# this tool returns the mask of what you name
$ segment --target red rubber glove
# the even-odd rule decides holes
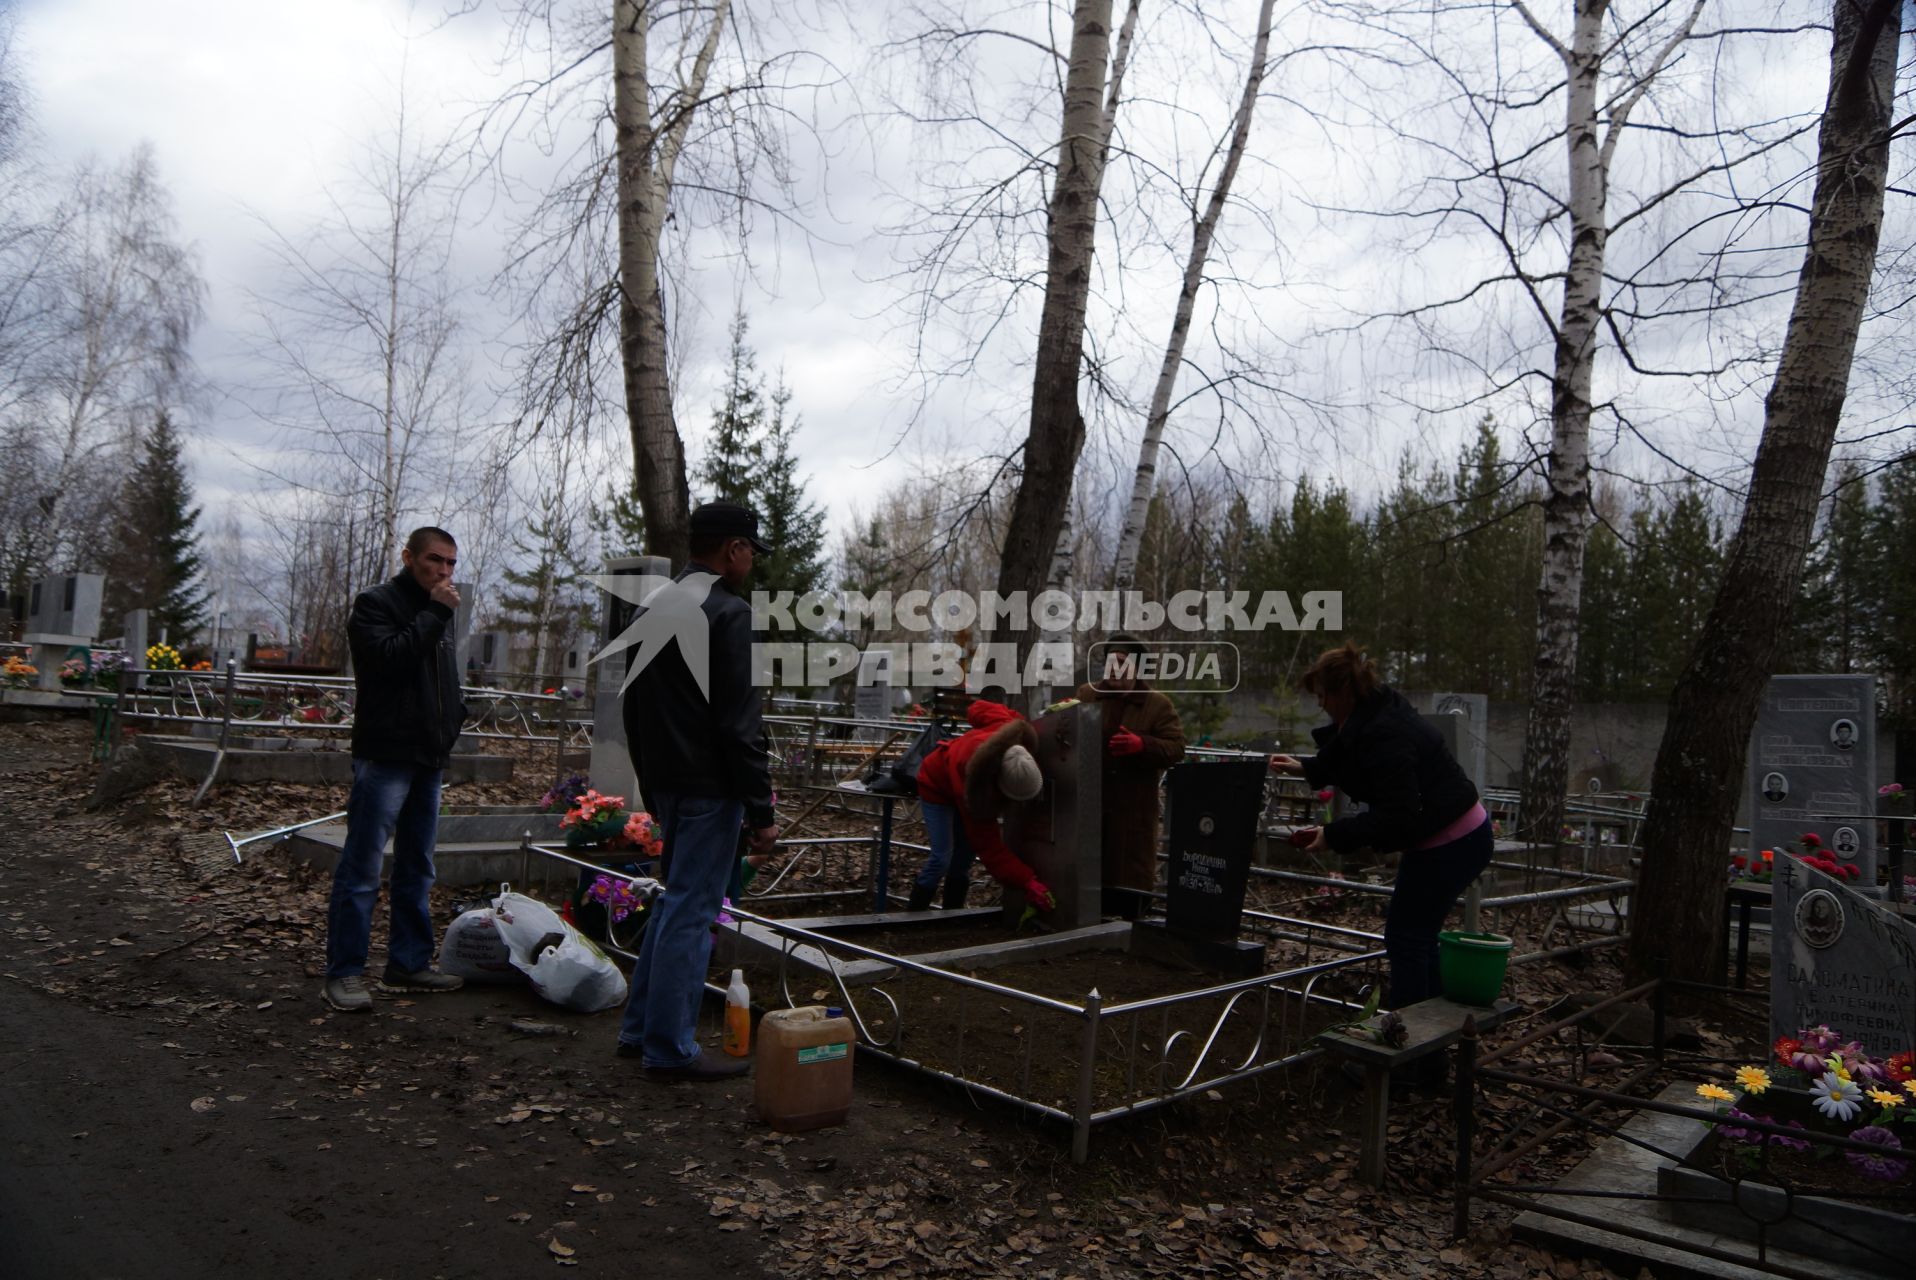
[[[1143,739],[1132,730],[1120,728],[1108,741],[1108,752],[1114,757],[1127,757],[1141,753],[1144,748]]]
[[[1039,880],[1034,877],[1023,886],[1023,892],[1029,904],[1046,911],[1054,910],[1057,902],[1051,891]]]
[[[1318,835],[1319,828],[1313,827],[1301,827],[1292,831],[1289,837],[1289,842],[1293,847],[1304,848],[1314,843]]]

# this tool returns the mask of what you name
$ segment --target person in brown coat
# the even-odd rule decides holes
[[[1105,651],[1105,670],[1097,681],[1079,686],[1076,696],[1082,701],[1100,703],[1105,744],[1102,783],[1102,881],[1105,887],[1150,892],[1157,883],[1157,854],[1160,820],[1160,784],[1164,770],[1184,759],[1185,740],[1179,717],[1170,700],[1137,678],[1134,666],[1116,659],[1121,655],[1137,656],[1143,645],[1132,637],[1120,636]],[[1142,901],[1123,894],[1113,907],[1133,917]]]

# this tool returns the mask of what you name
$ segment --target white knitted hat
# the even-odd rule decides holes
[[[998,785],[1003,794],[1014,801],[1027,801],[1038,795],[1044,785],[1041,769],[1026,747],[1014,745],[1005,751],[1001,761],[998,776]]]

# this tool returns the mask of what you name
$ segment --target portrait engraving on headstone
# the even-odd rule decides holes
[[[1840,939],[1844,926],[1844,913],[1840,902],[1829,890],[1815,889],[1807,893],[1799,900],[1795,914],[1795,920],[1798,936],[1812,948],[1826,949]]]
[[[1875,677],[1867,675],[1782,675],[1768,681],[1751,741],[1748,788],[1752,850],[1775,849],[1780,857],[1786,847],[1813,832],[1826,848],[1859,872],[1853,883],[1867,889],[1876,883],[1875,826],[1860,819],[1872,811],[1875,798],[1874,723]],[[1839,827],[1850,833],[1842,846],[1835,839]]]
[[[1805,1028],[1826,1025],[1846,1039],[1858,1039],[1872,1056],[1883,1058],[1916,1044],[1916,925],[1830,876],[1795,859],[1779,858],[1774,885],[1771,996],[1771,1037],[1796,1036]]]

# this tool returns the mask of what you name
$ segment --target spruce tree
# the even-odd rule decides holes
[[[189,643],[205,623],[208,594],[203,588],[203,561],[198,552],[198,519],[202,510],[193,504],[191,484],[185,471],[182,440],[166,412],[161,412],[144,441],[141,458],[121,488],[121,519],[103,562],[107,581],[104,613],[113,620],[133,609],[148,609],[151,636],[166,635],[177,647]]]
[[[643,512],[634,487],[629,481],[622,484],[616,482],[609,488],[588,518],[593,529],[598,532],[605,557],[609,559],[647,555]]]
[[[589,631],[594,602],[581,577],[589,571],[577,546],[574,530],[553,500],[541,502],[542,511],[527,520],[510,538],[517,564],[502,570],[503,583],[497,600],[502,614],[498,629],[531,638],[531,674],[543,677],[558,672],[562,678],[570,674],[559,669],[564,649]]]
[[[763,379],[756,372],[756,355],[746,342],[749,322],[741,310],[732,321],[724,401],[714,412],[712,438],[698,476],[706,487],[705,500],[754,505],[759,471],[764,459],[764,422]]]
[[[751,586],[773,593],[788,591],[800,596],[823,585],[826,513],[808,500],[792,446],[799,419],[790,410],[792,395],[781,374],[771,395],[771,412],[760,451],[764,459],[754,486],[762,540],[774,547],[774,553],[755,561]]]

